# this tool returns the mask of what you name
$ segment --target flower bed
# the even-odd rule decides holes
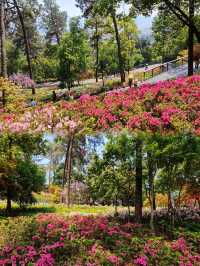
[[[26,234],[13,243],[8,241],[0,251],[0,265],[23,265],[51,266],[53,265],[68,266],[72,265],[79,266],[83,265],[88,266],[111,265],[124,265],[128,266],[135,265],[147,265],[170,266],[174,265],[185,266],[195,266],[200,265],[199,246],[199,234],[194,242],[186,240],[183,235],[171,242],[163,237],[153,237],[148,227],[133,223],[125,223],[114,220],[113,218],[103,217],[83,216],[65,217],[54,214],[43,214],[37,216],[35,220],[31,221],[28,226],[26,224]],[[18,222],[22,225],[22,220]],[[23,220],[28,218],[20,218]]]

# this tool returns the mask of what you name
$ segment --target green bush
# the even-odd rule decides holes
[[[106,81],[105,86],[106,87],[110,90],[113,89],[120,87],[121,87],[121,81],[116,79],[112,80],[110,80]]]
[[[11,218],[6,219],[0,221],[0,249],[4,246],[9,244],[10,245],[14,245],[14,246],[18,245],[22,245],[28,243],[33,235],[35,234],[36,230],[36,225],[33,217],[13,217]]]
[[[40,82],[41,82],[53,79],[57,79],[58,61],[57,59],[51,58],[45,58],[45,57],[41,55],[38,59],[33,60],[32,65],[33,65],[34,79],[35,81]]]

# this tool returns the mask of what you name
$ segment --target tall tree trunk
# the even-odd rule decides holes
[[[25,49],[27,60],[29,72],[29,75],[31,79],[33,78],[33,74],[31,60],[30,52],[30,48],[28,39],[25,25],[22,13],[18,5],[17,0],[13,0],[14,2],[14,4],[16,8],[19,19],[21,24],[23,35],[25,47]],[[35,94],[35,90],[33,88],[32,93]]]
[[[12,209],[11,200],[11,195],[10,190],[8,187],[6,195],[7,199],[6,208],[7,213],[10,214]]]
[[[1,74],[5,79],[7,76],[7,57],[5,43],[6,39],[5,26],[5,1],[3,0],[1,0],[0,5],[0,33],[1,51]]]
[[[62,184],[63,190],[65,185],[66,185],[67,179],[68,160],[69,151],[71,139],[69,138],[68,142],[67,143],[67,148],[65,156],[64,169]]]
[[[168,190],[168,213],[170,211],[172,207],[171,198],[171,192],[172,191]]]
[[[124,65],[124,61],[122,56],[121,47],[121,42],[119,34],[118,26],[117,24],[116,15],[114,11],[113,10],[111,17],[112,15],[112,18],[114,26],[116,38],[118,54],[119,66],[120,73],[121,79],[122,84],[124,81],[125,83],[125,76]]]
[[[115,208],[115,216],[118,216],[118,197],[116,194],[114,202]]]
[[[143,177],[142,160],[142,141],[138,139],[136,141],[136,180],[135,197],[135,214],[136,220],[137,222],[141,222],[142,218],[142,212],[143,202],[142,198],[143,184]]]
[[[6,195],[7,201],[7,203],[6,210],[9,215],[11,212],[11,198],[12,194],[9,182],[8,181]],[[12,162],[12,144],[13,140],[11,136],[9,134],[8,138],[9,142],[8,143],[9,161]]]
[[[188,76],[192,76],[194,71],[193,70],[193,52],[194,36],[193,27],[194,13],[194,0],[189,0],[189,16],[190,20],[189,23],[188,40]]]
[[[57,43],[60,47],[60,37],[58,33],[56,33],[56,37]]]
[[[154,225],[154,197],[155,199],[154,192],[154,167],[153,162],[151,158],[152,156],[151,152],[149,152],[147,153],[148,159],[148,173],[149,181],[150,197],[150,203],[151,207],[150,205],[151,212],[150,225],[151,229],[154,233],[155,230]]]
[[[154,191],[153,204],[153,210],[156,211],[156,200],[155,189]]]
[[[175,204],[173,192],[169,189],[168,194],[168,211],[170,215],[170,223],[172,231],[174,229],[175,219],[175,211],[176,213]]]
[[[67,204],[68,208],[70,207],[71,203],[71,179],[72,163],[72,159],[73,145],[74,139],[74,135],[73,133],[70,137],[69,150],[67,164],[67,176],[66,174],[67,178]]]
[[[98,26],[98,22],[96,18],[95,25],[95,31],[96,45],[95,43],[96,47],[96,67],[95,72],[96,82],[98,82],[98,76],[99,60],[99,41]]]
[[[128,211],[128,220],[130,217],[131,213],[130,204],[131,192],[131,188],[130,179],[128,182],[128,207],[127,205]]]

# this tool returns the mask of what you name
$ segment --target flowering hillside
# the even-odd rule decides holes
[[[63,134],[72,127],[88,128],[92,130],[107,130],[111,128],[118,130],[122,128],[127,128],[132,131],[160,132],[164,134],[169,134],[173,132],[191,132],[198,135],[200,134],[200,76],[195,76],[188,78],[180,78],[172,81],[160,82],[155,85],[144,85],[138,89],[131,88],[127,90],[121,90],[108,93],[104,96],[96,96],[84,95],[77,101],[62,101],[55,104],[51,103],[45,104],[40,103],[34,108],[24,108],[21,114],[15,111],[7,113],[3,112],[0,119],[3,123],[0,127],[0,131],[8,131],[7,123],[14,124],[10,131],[18,132],[28,130],[35,132],[52,131]]]
[[[199,102],[200,96],[200,76],[194,76],[190,78],[182,78],[175,80],[157,83],[156,85],[144,85],[138,89],[130,89],[126,91],[116,91],[107,94],[103,99],[99,97],[82,96],[80,100],[77,104],[70,106],[66,104],[66,109],[72,108],[76,108],[82,112],[86,116],[95,118],[95,126],[105,129],[110,127],[118,129],[126,127],[132,130],[141,130],[154,132],[159,131],[166,133],[169,133],[173,131],[191,131],[197,134],[199,133],[199,116],[200,106]]]

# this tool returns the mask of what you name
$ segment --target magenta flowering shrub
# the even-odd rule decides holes
[[[22,86],[24,88],[35,88],[36,84],[35,83],[31,78],[26,75],[22,74],[14,74],[10,76],[9,79],[9,80],[17,85]]]
[[[149,230],[139,224],[131,223],[124,223],[105,217],[82,216],[64,217],[53,214],[44,214],[36,217],[36,229],[32,232],[32,236],[29,241],[19,245],[15,244],[9,244],[1,248],[0,253],[0,265],[5,266],[25,265],[48,266],[58,265],[69,266],[98,266],[102,265],[109,266],[137,266],[141,265],[146,266],[150,265],[155,266],[196,266],[200,265],[200,257],[198,243],[196,247],[192,246],[191,242],[187,242],[183,236],[174,241],[167,241],[162,238],[150,237]]]

